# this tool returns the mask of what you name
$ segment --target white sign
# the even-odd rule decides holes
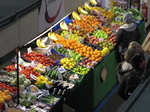
[[[49,28],[49,27],[53,25],[64,17],[64,0],[42,0],[42,1],[39,14],[39,33],[40,33],[44,31]]]

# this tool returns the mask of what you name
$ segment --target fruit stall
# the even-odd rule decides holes
[[[117,77],[116,71],[117,61],[117,49],[115,41],[116,36],[116,32],[120,26],[124,24],[122,19],[122,15],[127,12],[132,12],[135,22],[138,26],[140,30],[141,36],[141,44],[144,39],[144,32],[145,22],[143,21],[143,17],[138,10],[128,8],[128,10],[124,11],[119,7],[115,6],[112,11],[106,9],[102,7],[96,7],[97,2],[93,0],[89,2],[95,6],[90,6],[89,4],[85,3],[76,10],[72,12],[58,23],[47,32],[38,38],[30,42],[25,46],[16,50],[16,57],[13,59],[11,64],[4,67],[0,72],[0,107],[1,111],[11,109],[8,111],[21,112],[27,111],[32,112],[40,111],[38,112],[60,112],[64,110],[62,106],[64,103],[73,109],[78,112],[92,112],[118,82]]]

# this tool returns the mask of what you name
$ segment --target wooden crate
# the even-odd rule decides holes
[[[150,32],[149,32],[142,45],[143,50],[149,54],[150,54]]]

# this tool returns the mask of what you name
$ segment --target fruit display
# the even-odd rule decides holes
[[[69,49],[73,50],[81,55],[81,56],[86,57],[93,60],[94,61],[100,61],[102,58],[101,52],[100,51],[96,49],[94,50],[90,47],[86,46],[88,45],[84,45],[81,43],[77,43],[76,41],[72,40],[67,40],[63,37],[57,34],[55,34],[57,38],[56,44],[57,43],[58,43],[62,44],[65,48],[69,48]]]
[[[60,24],[60,28],[64,30],[68,30],[68,27],[66,23],[64,22],[66,21],[62,21]]]
[[[91,36],[88,38],[89,37],[85,38],[86,42],[90,43],[94,45],[98,45],[99,40],[100,42],[99,38],[93,37],[95,36]]]
[[[70,50],[69,55],[69,57],[77,62],[81,61],[82,60],[82,56],[76,52],[72,50]]]
[[[12,97],[9,92],[9,90],[2,90],[4,91],[0,91],[0,102],[1,104],[11,99]]]
[[[58,77],[60,73],[59,74],[58,68],[60,68],[56,66],[52,68],[45,73],[45,76],[50,78],[51,79],[58,80]]]
[[[76,20],[81,20],[81,19],[77,12],[75,11],[72,12],[72,17]]]
[[[71,30],[76,29],[77,25],[78,27],[78,31],[79,31],[78,35],[85,38],[87,35],[87,33],[91,34],[94,30],[95,32],[95,29],[99,28],[100,23],[94,16],[90,15],[82,15],[82,19],[80,20],[74,20],[74,22],[70,25],[74,26],[70,28],[74,28]]]
[[[78,65],[78,66],[73,68],[72,71],[73,72],[78,74],[83,75],[87,74],[90,70],[89,68],[86,68],[82,66]]]
[[[62,75],[68,80],[74,83],[75,83],[81,79],[82,77],[82,75],[74,73],[72,73],[69,71],[68,73],[68,71]]]
[[[49,84],[47,85],[52,86],[53,83],[50,81],[48,81],[50,80],[42,75],[41,75],[37,77],[36,78],[35,84],[37,88],[38,87],[40,89],[47,89],[47,88],[46,84]]]
[[[55,48],[56,52],[61,53],[59,54],[64,54],[64,56],[67,52],[68,53],[67,49],[63,48],[65,47],[61,47],[59,48]]]
[[[108,37],[108,35],[105,31],[99,30],[95,31],[94,30],[93,35],[94,37],[99,38],[107,39]]]
[[[27,107],[29,107],[31,105],[36,101],[37,97],[33,94],[27,93],[25,92],[20,94],[20,97],[19,102],[20,100],[20,105]],[[31,103],[31,101],[32,101],[32,102]]]
[[[122,21],[122,14],[128,11],[135,14],[133,15],[137,20],[141,20],[139,12],[133,9],[129,9],[126,11],[122,11],[119,7],[118,9],[114,7],[114,11],[113,12],[104,8],[95,6],[99,3],[95,0],[90,0],[90,5],[87,3],[82,4],[84,5],[78,7],[76,11],[74,11],[70,14],[68,19],[72,19],[70,23],[64,19],[58,24],[60,28],[58,31],[53,32],[53,28],[50,32],[45,33],[46,37],[43,38],[41,37],[34,41],[37,48],[35,48],[29,52],[23,52],[23,55],[19,57],[19,63],[18,67],[16,63],[17,56],[12,64],[5,66],[3,70],[0,70],[0,103],[3,103],[17,95],[17,91],[19,90],[20,97],[19,99],[20,105],[16,107],[22,110],[22,106],[25,110],[23,111],[41,111],[46,112],[50,111],[53,106],[59,102],[61,98],[65,98],[65,94],[66,95],[85,78],[98,64],[102,62],[115,47],[116,43],[116,35],[115,33],[123,22]],[[118,16],[119,21],[115,20]],[[15,105],[17,100],[15,97]]]
[[[31,81],[29,79],[28,80],[24,74],[19,74],[19,85],[20,89],[25,89],[26,86],[30,86],[31,85]],[[10,81],[10,84],[13,86],[17,86],[17,78],[15,77],[14,79]]]
[[[73,33],[75,34],[70,34],[70,32],[68,31],[62,31],[60,35],[63,37],[67,38],[68,39],[72,39],[76,40],[77,43],[80,43],[80,39],[85,39],[82,37],[77,35],[79,34],[77,32],[79,31],[73,30]]]
[[[83,7],[78,7],[78,9],[77,9],[80,14],[84,14],[85,15],[89,13],[82,8]]]
[[[94,68],[97,64],[97,62],[93,61],[90,59],[84,59],[83,61],[79,63],[80,65],[85,67],[88,68]]]
[[[42,58],[45,58],[45,55],[43,54],[38,53],[34,51],[29,52],[31,53],[24,53],[23,55],[23,59],[25,59],[25,61],[37,61]]]
[[[53,64],[54,66],[55,62],[54,61],[58,61],[64,57],[60,54],[53,52],[49,55],[48,56],[49,60],[51,60],[52,61],[53,59],[52,65]]]
[[[115,45],[114,46],[113,42],[105,40],[100,42],[99,41],[99,45],[102,49],[103,48],[107,47],[110,51],[113,50]]]
[[[45,95],[47,96],[43,96],[38,99],[40,101],[44,102],[49,105],[53,105],[57,103],[57,102],[61,99],[51,95]]]
[[[64,58],[60,60],[60,64],[62,64],[62,66],[66,69],[72,69],[74,66],[75,68],[76,62],[72,57],[71,59],[67,58]]]
[[[0,82],[0,88],[1,90],[5,90],[10,91],[8,92],[12,95],[16,95],[17,93],[17,87],[15,87],[11,85],[6,84],[2,82]]]
[[[90,7],[88,3],[84,3],[84,9],[87,11],[91,11],[92,10],[91,5]]]

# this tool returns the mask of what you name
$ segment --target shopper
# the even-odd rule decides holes
[[[119,96],[125,100],[126,100],[131,96],[133,92],[139,84],[141,80],[141,77],[144,72],[143,59],[141,55],[136,55],[132,57],[130,61],[131,65],[132,65],[133,69],[125,74],[124,75],[122,78],[122,80],[119,87],[118,92]]]
[[[128,46],[131,41],[135,41],[140,42],[140,32],[138,28],[134,22],[133,21],[132,15],[129,13],[125,13],[123,16],[123,20],[125,24],[121,26],[116,34],[117,35],[116,39],[116,43],[118,47],[119,45],[119,49],[120,61],[124,61],[124,56],[126,49],[127,51]]]
[[[119,82],[121,82],[123,75],[128,72],[132,70],[133,67],[132,66],[130,63],[130,59],[135,55],[137,54],[135,49],[130,49],[126,51],[125,54],[124,59],[125,57],[125,61],[119,63],[116,68],[118,79]]]
[[[140,43],[137,42],[137,41],[134,41],[130,42],[130,43],[128,47],[128,51],[130,49],[135,49],[137,54],[140,54],[143,58],[145,61],[144,52],[144,51],[141,46]],[[126,61],[128,60],[127,58]],[[126,58],[126,57],[125,56],[125,58]]]

